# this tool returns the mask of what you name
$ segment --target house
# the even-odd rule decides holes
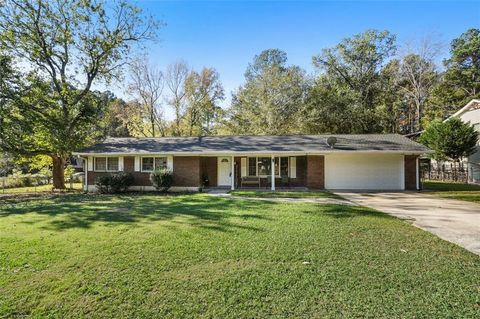
[[[172,191],[196,191],[200,185],[206,183],[211,187],[226,187],[233,189],[244,187],[259,187],[274,190],[280,187],[299,187],[312,189],[379,190],[415,190],[420,188],[418,156],[430,152],[428,148],[400,135],[394,134],[367,134],[365,135],[298,135],[276,136],[224,136],[190,137],[134,138],[108,138],[103,142],[73,153],[85,159],[86,190],[95,190],[95,179],[101,175],[120,171],[131,172],[136,180],[132,190],[154,190],[148,177],[155,168],[167,168],[173,170],[174,182]]]
[[[464,123],[470,123],[480,133],[480,99],[473,99],[461,109],[449,118],[456,117],[461,119]],[[480,144],[477,142],[476,152],[464,160],[464,165],[466,161],[466,163],[469,183],[480,183]]]

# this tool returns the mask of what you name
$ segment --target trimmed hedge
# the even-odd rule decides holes
[[[133,185],[134,181],[134,176],[130,173],[121,172],[119,173],[109,174],[97,177],[96,182],[97,190],[101,193],[117,193],[126,191],[129,187]]]

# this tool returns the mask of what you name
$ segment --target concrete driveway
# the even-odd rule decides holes
[[[474,253],[480,255],[480,205],[464,201],[445,199],[422,193],[370,193],[338,192],[337,194],[357,204],[385,212],[402,219],[407,219],[411,220],[413,224],[436,235],[441,238],[459,245]]]

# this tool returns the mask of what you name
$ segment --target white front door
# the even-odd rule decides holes
[[[230,186],[231,184],[231,158],[229,157],[219,157],[218,160],[218,186]]]

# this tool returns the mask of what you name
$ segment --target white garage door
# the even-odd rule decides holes
[[[353,154],[329,154],[325,156],[325,186],[327,189],[364,190],[404,190],[404,156],[395,154],[371,154],[365,155]]]

